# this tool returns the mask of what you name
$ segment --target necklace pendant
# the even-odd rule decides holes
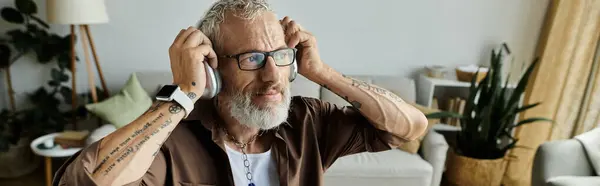
[[[255,186],[255,184],[253,183],[249,183],[248,186]]]

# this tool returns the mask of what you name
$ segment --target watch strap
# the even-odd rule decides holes
[[[194,108],[194,104],[192,100],[182,91],[178,88],[177,90],[173,92],[173,100],[179,104],[184,109],[185,113],[184,119],[188,117],[191,112]]]

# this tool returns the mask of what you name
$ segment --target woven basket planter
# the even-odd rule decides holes
[[[456,154],[453,150],[449,149],[447,163],[447,169],[445,175],[447,180],[451,185],[462,186],[500,186],[506,168],[507,162],[505,158],[493,159],[476,159]]]
[[[11,145],[9,151],[5,152],[0,152],[0,178],[13,178],[25,175],[30,173],[34,171],[38,167],[41,158],[35,155],[32,151],[29,145],[30,140],[22,137],[16,145]]]

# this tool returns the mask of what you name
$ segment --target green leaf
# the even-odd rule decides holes
[[[502,44],[504,50],[506,50],[507,54],[511,54],[511,52],[507,44],[505,43]]]
[[[47,64],[48,63],[53,59],[53,55],[54,49],[51,44],[43,43],[42,44],[35,48],[36,55],[39,63],[43,64]]]
[[[492,73],[491,86],[490,92],[494,92],[494,96],[491,97],[491,99],[496,99],[496,92],[500,90],[501,86],[502,74],[502,61],[503,55],[502,57],[502,52],[498,52],[497,54],[496,52],[495,60],[491,62],[492,64],[490,71]]]
[[[471,115],[473,108],[475,98],[478,91],[480,90],[481,86],[477,86],[476,83],[476,77],[478,76],[479,72],[479,70],[477,70],[475,74],[472,78],[470,84],[469,93],[468,97],[466,101],[465,109],[463,111],[463,118],[467,120],[471,119],[472,116]]]
[[[537,103],[532,104],[517,108],[514,112],[515,114],[521,112],[525,111],[526,110],[530,109],[537,106],[541,104],[541,102],[537,102]]]
[[[545,118],[539,117],[532,117],[534,118],[529,118],[521,121],[517,123],[514,127],[516,127],[526,124],[534,122],[543,121],[553,122],[553,120]]]
[[[61,38],[63,39],[60,39],[59,46],[61,51],[69,52],[70,54],[71,50],[71,34],[68,35]],[[78,37],[74,36],[74,40],[76,43],[77,38]]]
[[[506,94],[508,88],[508,84],[510,79],[510,72],[507,76],[504,86],[503,85],[502,89],[498,98],[504,100],[506,100],[507,99]],[[503,103],[502,105],[504,105]]]
[[[15,4],[18,10],[25,14],[36,14],[37,12],[37,7],[35,3],[31,0],[15,0]]]
[[[34,36],[40,39],[40,43],[47,43],[48,41],[49,34],[46,30],[42,29],[40,29],[37,25],[31,24],[29,24],[28,27],[29,32]]]
[[[0,12],[1,17],[5,20],[11,23],[20,24],[24,23],[24,19],[25,20],[22,14],[17,10],[13,8],[9,7],[4,7]]]
[[[52,80],[51,79],[48,83],[49,86],[55,87],[60,85],[60,82]]]
[[[9,67],[10,65],[11,51],[9,46],[4,44],[0,44],[0,69],[3,69]]]
[[[70,71],[70,55],[67,53],[63,53],[58,56],[58,62],[57,60],[58,65],[61,70],[65,69],[69,69]]]
[[[61,87],[60,92],[63,98],[67,104],[71,104],[72,102],[72,90],[68,87]]]
[[[529,78],[535,67],[539,61],[539,58],[536,58],[530,65],[519,81],[509,100],[507,104],[508,108],[515,107],[518,103],[522,94],[524,93],[529,80]]]
[[[46,28],[47,29],[51,28],[50,27],[46,22],[39,18],[35,16],[31,15],[30,14],[30,18],[35,21],[39,24]]]
[[[481,140],[488,140],[489,132],[490,128],[491,128],[495,121],[492,121],[493,107],[494,105],[492,102],[490,105],[486,105],[482,114],[481,113],[482,121],[480,124],[481,129],[477,128],[476,130],[478,131],[474,131],[473,130],[474,134],[479,134],[480,141]]]
[[[51,74],[52,80],[59,82],[60,82],[63,74],[58,70],[54,68],[51,70]]]
[[[14,29],[16,30],[11,30],[7,32],[7,36],[8,35],[12,37],[14,47],[18,50],[22,52],[24,52],[30,49],[37,41],[31,35],[26,32],[19,29]]]
[[[501,152],[505,152],[510,149],[514,147],[515,147],[515,146],[518,141],[519,140],[515,140],[513,141],[509,144],[503,148],[500,149]]]
[[[62,72],[61,71],[62,76],[61,74],[60,81],[63,82],[67,82],[69,80],[69,76],[65,74]]]
[[[464,117],[460,114],[453,112],[449,112],[443,111],[441,112],[437,112],[426,114],[426,118],[432,119],[447,118],[460,118]]]

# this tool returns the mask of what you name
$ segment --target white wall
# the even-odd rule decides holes
[[[368,1],[326,0],[273,0],[272,4],[281,17],[288,15],[296,20],[317,37],[322,57],[326,63],[345,74],[370,74],[414,76],[415,72],[425,66],[435,64],[450,66],[487,62],[490,49],[504,41],[508,42],[514,51],[517,62],[529,61],[532,57],[548,0],[398,0],[394,1],[374,0]],[[131,72],[149,70],[170,70],[167,49],[180,29],[195,24],[211,1],[187,0],[168,1],[162,0],[106,0],[111,21],[107,24],[91,26],[102,66],[107,82],[112,89],[117,89],[123,85]],[[19,99],[23,98],[22,92],[31,91],[49,79],[49,72],[47,67],[31,62],[32,58],[25,58],[12,67],[15,90],[20,94]],[[87,82],[83,60],[79,64],[78,77],[79,91],[84,91]],[[53,31],[63,34],[68,32],[67,26],[53,25]],[[45,0],[35,0],[39,6],[41,17],[45,17]],[[0,23],[0,32],[4,33],[11,26],[5,23]],[[0,6],[6,6],[14,1],[0,1]],[[83,59],[82,50],[79,49],[79,57]],[[7,93],[1,91],[3,98]],[[4,99],[2,105],[7,103]]]

